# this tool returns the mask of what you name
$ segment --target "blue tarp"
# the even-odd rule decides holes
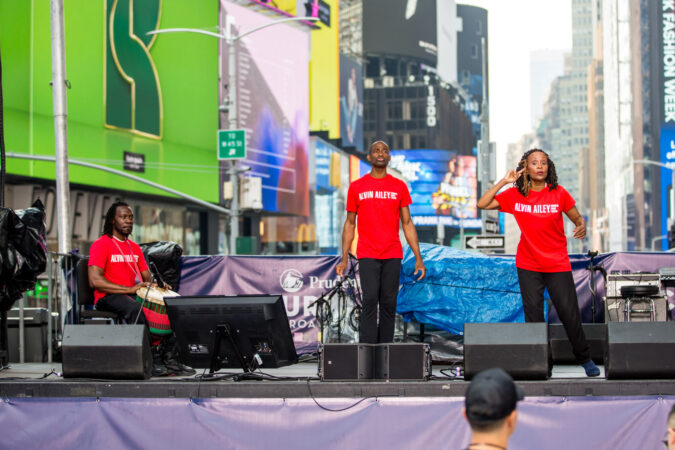
[[[420,244],[422,255],[427,271],[426,278],[418,282],[413,275],[415,259],[409,248],[405,247],[401,275],[401,287],[398,298],[397,311],[407,321],[414,319],[421,323],[429,324],[456,334],[462,334],[464,322],[523,322],[524,318],[514,256],[487,256],[480,253],[462,251],[457,249],[428,244]],[[573,253],[570,258],[572,272],[577,293],[582,323],[604,322],[604,305],[602,301],[606,287],[601,275],[596,274],[593,281],[597,290],[595,301],[591,294],[590,285],[589,256]],[[602,267],[609,273],[621,272],[638,273],[657,273],[662,267],[675,267],[675,253],[657,252],[626,252],[601,254],[594,259],[595,266]],[[675,289],[672,282],[661,287],[670,304],[669,309],[675,309]],[[556,313],[554,308],[547,320],[552,323],[560,323]],[[548,306],[546,302],[544,306],[546,317]],[[595,322],[592,314],[595,310]]]
[[[464,323],[489,322],[524,322],[524,316],[514,257],[498,257],[463,251],[453,248],[421,243],[420,247],[427,272],[426,278],[418,282],[413,275],[415,258],[409,247],[405,247],[400,281],[402,285],[398,295],[397,312],[407,321],[414,319],[421,323],[430,324],[456,334],[463,334]]]

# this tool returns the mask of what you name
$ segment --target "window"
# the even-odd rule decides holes
[[[478,59],[478,55],[479,53],[477,44],[472,44],[471,47],[471,57],[474,59]]]
[[[388,120],[397,119],[402,119],[402,105],[400,101],[390,101],[387,105],[387,116]]]

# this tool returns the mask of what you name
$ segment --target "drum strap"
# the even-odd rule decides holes
[[[125,261],[130,269],[134,274],[137,283],[142,282],[143,279],[141,274],[137,263],[134,259],[134,254],[132,249],[128,241],[128,239],[124,241],[127,244],[133,264],[125,258],[126,254],[122,250],[115,237],[111,237],[111,239],[119,251],[122,255]]]

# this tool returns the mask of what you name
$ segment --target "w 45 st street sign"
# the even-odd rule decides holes
[[[218,130],[218,160],[244,159],[246,157],[245,138],[245,130]]]
[[[483,235],[476,235],[474,236],[465,236],[465,248],[470,249],[504,249],[505,245],[505,240],[504,235],[495,235],[491,236]]]

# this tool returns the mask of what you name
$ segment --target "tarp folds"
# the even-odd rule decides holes
[[[0,208],[0,311],[8,311],[21,296],[23,292],[33,289],[37,280],[37,275],[45,271],[47,254],[44,206],[38,198],[29,209],[14,211],[8,208]]]
[[[524,322],[524,316],[514,257],[498,257],[462,251],[454,248],[427,244],[420,244],[423,261],[427,269],[427,275],[423,280],[417,281],[417,276],[413,276],[415,261],[415,257],[409,247],[405,246],[400,280],[401,286],[398,297],[397,311],[407,322],[413,318],[421,323],[427,323],[456,334],[463,334],[464,323],[493,322]]]

